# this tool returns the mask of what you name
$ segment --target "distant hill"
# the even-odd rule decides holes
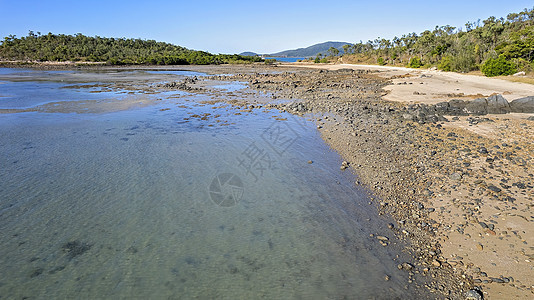
[[[238,55],[245,56],[258,56],[259,54],[252,52],[246,51],[248,52],[243,52]]]
[[[351,45],[350,43],[342,42],[334,42],[330,41],[313,45],[306,48],[298,48],[298,49],[282,51],[277,53],[270,54],[267,56],[278,57],[316,57],[319,53],[326,54],[329,48],[333,47],[339,50],[342,55],[344,52],[342,47],[347,44]]]
[[[15,61],[51,61],[98,62],[106,62],[112,65],[120,65],[125,64],[134,65],[138,64],[155,65],[180,65],[195,64],[199,65],[233,63],[250,63],[263,61],[260,57],[223,54],[216,55],[203,51],[198,51],[167,43],[150,40],[118,38],[95,37],[85,36],[80,33],[75,35],[55,34],[50,33],[46,35],[36,34],[31,30],[27,36],[19,38],[13,35],[0,39],[0,60]]]

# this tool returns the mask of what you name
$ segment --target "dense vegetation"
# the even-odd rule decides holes
[[[394,38],[390,40],[379,38],[366,43],[360,42],[348,47],[347,54],[343,57],[344,61],[373,63],[395,65],[403,65],[417,68],[434,66],[445,71],[467,72],[480,69],[487,76],[507,75],[518,70],[532,72],[534,68],[534,8],[525,10],[519,13],[510,13],[506,19],[491,17],[481,22],[467,22],[464,29],[447,26],[435,27],[433,31],[427,30],[419,34],[413,33]]]
[[[12,35],[6,37],[0,43],[0,59],[22,61],[64,61],[87,62],[106,62],[113,65],[128,64],[156,64],[160,65],[209,64],[240,63],[263,61],[258,57],[220,54],[216,55],[207,52],[190,50],[185,48],[167,43],[150,40],[118,38],[89,37],[81,34],[73,35],[58,35],[50,33],[43,35],[30,31],[28,36],[19,38]]]

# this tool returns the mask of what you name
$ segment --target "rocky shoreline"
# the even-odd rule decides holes
[[[400,238],[410,239],[413,261],[398,264],[400,270],[437,279],[423,285],[437,298],[466,299],[501,298],[505,295],[518,298],[531,297],[534,292],[534,283],[531,278],[533,249],[526,237],[531,234],[534,217],[529,210],[533,204],[533,168],[534,148],[531,142],[532,116],[527,120],[516,120],[488,113],[524,112],[532,102],[531,98],[508,102],[500,95],[474,101],[456,100],[432,105],[391,102],[382,100],[384,89],[391,81],[378,77],[374,72],[349,70],[328,71],[324,70],[304,71],[289,70],[285,72],[240,73],[230,76],[215,76],[215,80],[234,81],[247,81],[252,89],[267,95],[276,102],[282,99],[291,101],[276,104],[244,105],[266,109],[276,109],[313,118],[325,141],[345,159],[341,169],[351,168],[358,176],[358,184],[365,185],[377,195],[375,202],[381,213],[392,216],[398,223],[389,225]],[[507,140],[461,128],[455,123],[470,126],[489,123],[503,125],[512,138]],[[493,255],[496,259],[515,260],[514,270],[507,270],[492,260],[483,261],[484,255]],[[509,224],[497,220],[505,215],[523,219],[524,224]],[[498,244],[505,244],[514,251],[503,250]],[[387,246],[383,239],[376,240]],[[464,247],[464,251],[458,251],[458,247]]]

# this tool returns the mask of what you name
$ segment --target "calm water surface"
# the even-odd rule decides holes
[[[204,95],[163,93],[150,96],[160,99],[147,106],[100,113],[29,112],[0,114],[0,298],[18,299],[25,298],[50,299],[54,298],[219,299],[386,299],[410,297],[411,291],[405,289],[407,274],[397,270],[392,247],[382,247],[369,233],[393,235],[370,207],[365,191],[354,186],[351,173],[339,171],[340,157],[325,145],[311,123],[280,112],[243,112],[223,104],[201,104]],[[101,73],[75,72],[52,72],[0,69],[0,109],[33,107],[44,104],[101,99],[120,102],[125,91],[95,87],[75,86],[95,81]],[[115,80],[145,81],[147,72],[131,72]],[[175,76],[179,78],[202,74],[173,72],[162,73],[150,72],[149,76]],[[240,83],[230,83],[226,90],[235,91],[243,88]],[[384,281],[385,273],[392,279]]]

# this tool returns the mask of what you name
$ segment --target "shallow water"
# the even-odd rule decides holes
[[[310,122],[277,111],[245,113],[223,104],[202,105],[197,102],[206,97],[192,94],[178,99],[161,94],[162,100],[147,106],[120,111],[92,114],[27,112],[0,115],[0,298],[153,298],[284,299],[291,298],[314,299],[341,298],[378,299],[407,298],[413,291],[405,289],[407,274],[397,269],[392,247],[382,247],[369,233],[393,236],[386,226],[387,220],[377,218],[364,190],[353,185],[353,174],[339,171],[340,157],[328,148]],[[41,79],[55,76],[31,70],[41,81],[23,80],[18,88],[9,88],[13,98],[28,99],[32,104],[94,97],[87,88],[61,89],[60,85]],[[26,97],[26,87],[45,92]],[[13,102],[9,105],[22,107],[29,104]],[[130,80],[137,80],[133,72]],[[384,281],[385,274],[392,280]]]

